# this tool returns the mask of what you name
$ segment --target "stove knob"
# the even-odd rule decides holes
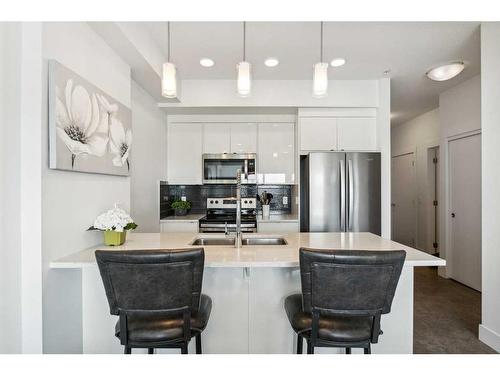
[[[246,204],[249,202],[246,200],[243,202]]]
[[[210,200],[210,204],[213,204],[215,202],[212,200]]]
[[[217,199],[215,202],[217,205],[219,203]]]

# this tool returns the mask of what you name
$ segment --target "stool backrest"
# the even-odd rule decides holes
[[[96,251],[95,254],[110,308],[111,315],[119,315],[120,311],[159,312],[189,310],[196,313],[199,307],[204,264],[204,248],[192,248],[194,249],[164,250],[114,251]]]
[[[391,306],[406,254],[404,250],[396,251],[323,250],[300,248],[300,263],[303,303],[304,312],[311,312],[328,313],[338,315],[366,315],[376,316],[390,312]]]

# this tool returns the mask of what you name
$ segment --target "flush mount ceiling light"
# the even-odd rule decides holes
[[[246,61],[246,22],[243,22],[243,60],[237,64],[237,89],[238,95],[242,97],[246,97],[250,96],[251,92],[251,64]]]
[[[177,80],[177,73],[176,66],[171,61],[170,51],[171,47],[170,32],[170,21],[167,24],[167,37],[168,43],[167,58],[167,62],[164,63],[162,69],[162,96],[166,98],[176,98],[178,95],[177,91],[178,87]]]
[[[212,59],[208,58],[203,58],[201,59],[200,60],[200,65],[204,67],[211,67],[215,65],[215,63]]]
[[[279,60],[278,59],[273,57],[270,57],[266,59],[264,63],[267,67],[275,67],[279,64]]]
[[[430,79],[436,81],[445,81],[453,78],[458,75],[463,71],[465,67],[465,63],[462,61],[456,61],[449,63],[445,64],[435,67],[431,69],[426,72],[426,76]]]
[[[343,66],[346,62],[347,61],[343,58],[334,58],[330,63],[331,66],[334,67],[338,67]]]
[[[328,86],[328,63],[323,62],[323,22],[321,22],[320,41],[320,61],[314,65],[313,76],[313,97],[320,98],[327,96]]]

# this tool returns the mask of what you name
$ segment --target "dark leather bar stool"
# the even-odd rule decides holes
[[[351,354],[351,348],[363,348],[365,354],[371,354],[371,343],[377,343],[380,332],[380,315],[389,313],[406,254],[406,251],[372,251],[320,250],[300,248],[300,263],[302,294],[295,294],[285,298],[285,309],[292,327],[297,334],[297,354],[302,354],[303,339],[307,340],[307,354],[314,354],[314,347],[341,347],[346,349],[346,354]]]
[[[192,337],[196,337],[196,354],[202,354],[201,335],[208,322],[212,305],[210,297],[201,294],[204,263],[204,252],[203,248],[181,250],[96,251],[95,254],[112,315],[120,315],[114,333],[124,347],[125,354],[130,354],[132,348],[148,348],[149,354],[153,354],[155,348],[180,348],[182,354],[187,354],[189,343]]]

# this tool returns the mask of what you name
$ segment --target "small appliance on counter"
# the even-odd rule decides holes
[[[231,232],[236,230],[236,198],[232,197],[226,198],[207,198],[207,214],[199,220],[199,233],[223,233],[227,231]],[[248,233],[257,231],[256,208],[256,198],[245,198],[241,197],[241,231]]]
[[[239,169],[241,172],[241,184],[256,184],[256,154],[248,153],[250,154],[223,153],[221,154],[203,154],[203,184],[236,184],[236,174]]]

